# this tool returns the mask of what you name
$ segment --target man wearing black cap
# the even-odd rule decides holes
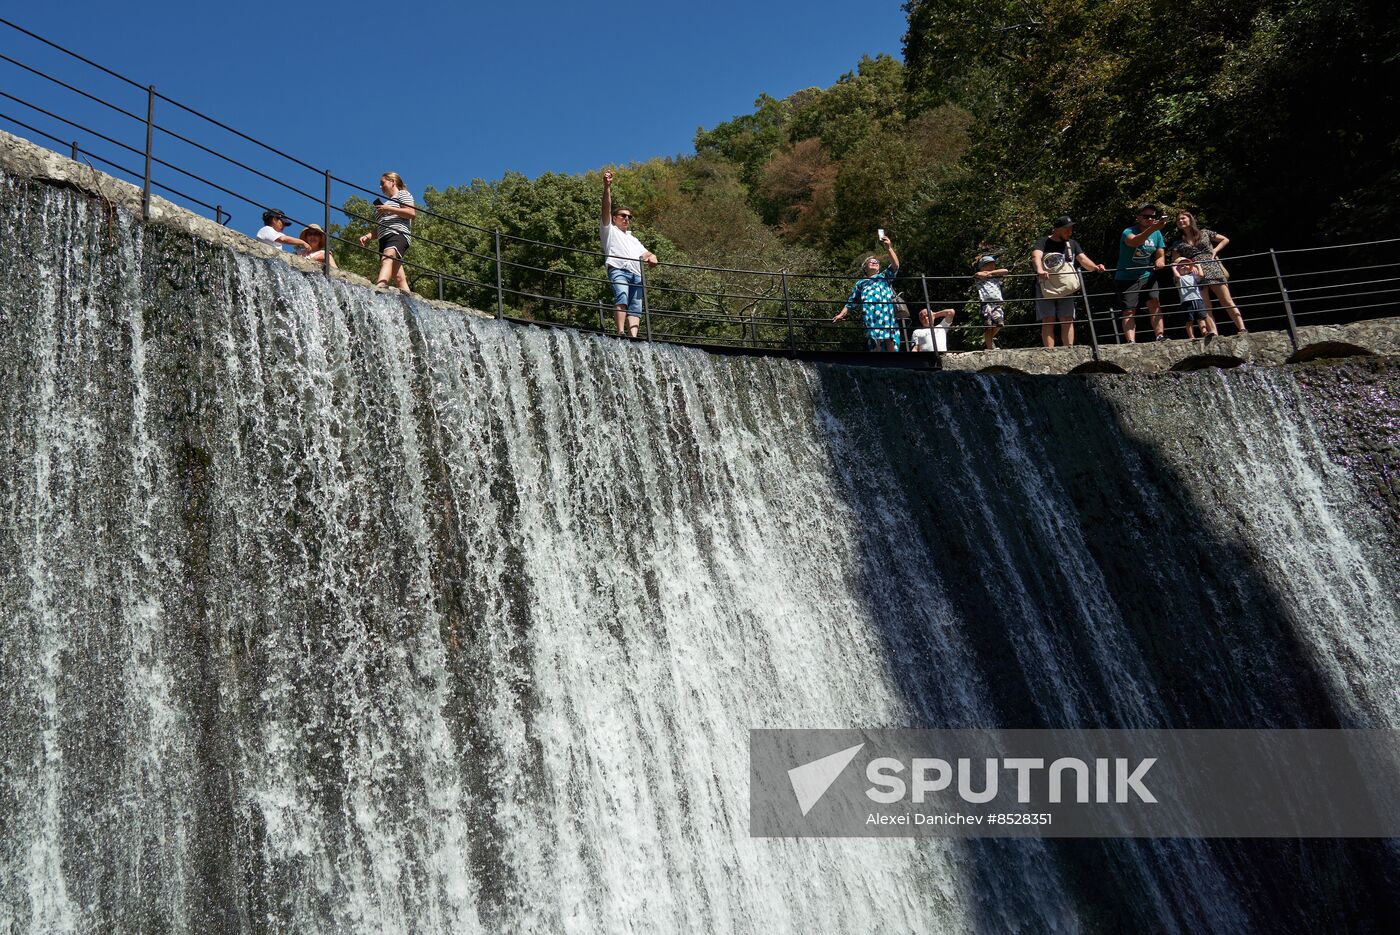
[[[256,233],[256,240],[281,248],[286,245],[301,249],[306,249],[308,245],[303,240],[281,234],[285,227],[290,223],[290,219],[281,210],[270,209],[263,212],[264,226]]]
[[[1105,272],[1105,267],[1092,261],[1073,237],[1073,220],[1066,215],[1053,220],[1051,234],[1037,239],[1032,254],[1032,262],[1037,274],[1035,307],[1037,320],[1041,322],[1042,343],[1047,348],[1055,346],[1055,325],[1059,324],[1060,337],[1062,346],[1072,346],[1074,342],[1074,320],[1082,286],[1075,265],[1086,271]]]

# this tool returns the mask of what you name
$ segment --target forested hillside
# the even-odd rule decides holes
[[[908,269],[962,275],[979,249],[995,245],[1013,264],[1026,262],[1031,242],[1057,213],[1078,218],[1077,236],[1092,253],[1112,265],[1114,239],[1137,200],[1197,209],[1202,221],[1228,232],[1239,250],[1396,234],[1400,229],[1400,33],[1392,4],[1371,0],[1194,0],[1155,4],[1117,0],[1071,0],[1048,7],[1022,0],[909,0],[903,63],[886,56],[864,59],[827,89],[805,89],[781,100],[761,93],[752,112],[696,134],[694,153],[618,168],[617,197],[637,211],[637,232],[665,261],[707,266],[853,273],[881,226],[891,231]],[[432,210],[534,240],[596,250],[600,178],[592,174],[507,177],[422,192]],[[602,287],[569,276],[598,276],[597,258],[515,244],[508,248],[507,288],[596,303]],[[695,291],[736,290],[760,301],[772,295],[772,281],[672,269],[657,280]],[[483,283],[494,283],[494,265],[420,240],[411,259]],[[490,257],[490,237],[421,217],[418,234]],[[680,296],[668,304],[733,316],[745,304]],[[579,305],[570,316],[521,300],[524,314],[587,319],[596,312]],[[834,284],[792,281],[797,297],[830,297]],[[484,304],[492,297],[448,282],[447,297]]]

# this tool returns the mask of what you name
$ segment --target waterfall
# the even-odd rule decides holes
[[[1333,389],[1365,379],[1394,401],[1391,364],[1160,375],[1023,378],[876,370],[740,357],[501,323],[309,274],[137,220],[81,193],[0,174],[0,468],[0,933],[157,932],[1268,932],[1302,930],[1308,917],[1358,932],[1397,913],[1395,854],[1364,842],[792,840],[748,836],[748,729],[760,727],[1323,727],[1400,725],[1400,614],[1394,525],[1369,505],[1372,478],[1341,456]]]

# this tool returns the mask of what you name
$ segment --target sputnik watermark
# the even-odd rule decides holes
[[[1393,837],[1400,833],[1400,731],[811,731],[756,730],[751,733],[751,832],[763,836],[874,836],[912,834],[1101,837],[1264,836]]]
[[[1000,791],[999,774],[1004,770],[1015,774],[1016,802],[1022,805],[1032,803],[1032,781],[1038,771],[1045,771],[1046,801],[1057,804],[1065,801],[1065,787],[1070,785],[1072,800],[1078,803],[1128,803],[1131,795],[1142,803],[1156,803],[1156,799],[1143,783],[1144,776],[1156,761],[1155,757],[1142,758],[1132,768],[1127,758],[1096,758],[1092,766],[1081,759],[1065,757],[1054,760],[1048,768],[1043,758],[1014,757],[1001,759],[989,758],[982,761],[985,767],[980,789],[974,788],[976,767],[970,758],[956,759],[956,794],[964,803],[981,804],[995,801]],[[897,803],[908,796],[913,803],[924,803],[928,796],[950,789],[955,768],[946,760],[935,758],[914,758],[909,765],[910,780],[907,784],[900,774],[906,770],[905,762],[892,757],[880,757],[867,764],[866,775],[872,786],[865,793],[872,801],[882,804]],[[1094,774],[1094,790],[1090,790],[1090,771]]]

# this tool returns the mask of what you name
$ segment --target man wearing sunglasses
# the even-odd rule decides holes
[[[603,175],[604,185],[602,204],[601,240],[608,277],[613,293],[617,334],[624,335],[624,326],[631,337],[636,338],[642,312],[643,288],[639,260],[654,268],[658,262],[656,256],[647,250],[631,232],[632,211],[625,207],[612,205],[612,192],[613,172],[605,171]]]
[[[1114,308],[1122,313],[1122,334],[1128,343],[1135,342],[1135,312],[1144,299],[1156,341],[1165,340],[1164,327],[1159,298],[1160,270],[1165,267],[1165,241],[1161,231],[1168,223],[1151,203],[1137,207],[1135,225],[1124,229],[1120,237],[1120,253],[1114,280]]]

